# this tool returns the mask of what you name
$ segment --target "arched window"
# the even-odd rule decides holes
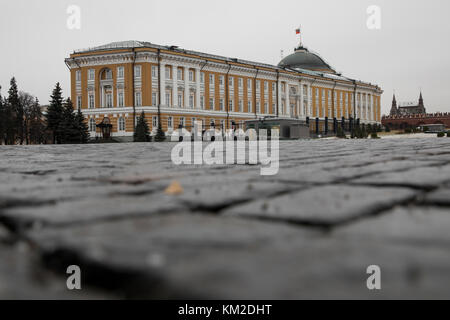
[[[91,132],[95,132],[96,130],[96,122],[94,118],[91,118],[89,121],[89,131]]]
[[[125,119],[122,117],[120,117],[118,121],[118,131],[125,131]]]

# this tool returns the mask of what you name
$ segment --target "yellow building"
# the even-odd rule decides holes
[[[277,66],[203,53],[138,41],[125,41],[76,51],[65,60],[71,72],[71,96],[76,107],[81,109],[87,119],[92,138],[101,135],[97,125],[103,122],[112,124],[112,136],[124,140],[131,139],[136,117],[144,111],[151,130],[155,135],[159,114],[163,130],[169,135],[181,126],[189,130],[196,120],[203,121],[205,128],[213,125],[217,128],[243,127],[244,121],[262,117],[293,118],[310,121],[312,130],[317,130],[314,126],[318,123],[320,132],[324,130],[324,123],[336,119],[359,119],[360,123],[380,123],[380,96],[383,92],[378,86],[345,77],[338,73],[319,56],[301,45],[293,53],[282,60]]]

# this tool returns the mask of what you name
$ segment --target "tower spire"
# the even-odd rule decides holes
[[[393,95],[392,105],[390,113],[391,116],[398,115],[397,102],[396,103],[395,91]]]

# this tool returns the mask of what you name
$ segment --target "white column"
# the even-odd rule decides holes
[[[308,84],[307,86],[308,98],[307,105],[308,111],[308,115],[311,119],[313,113],[312,110],[312,103],[313,95],[312,91],[311,84]]]
[[[102,108],[105,108],[104,99],[104,86],[101,86],[100,104],[101,109]]]
[[[284,114],[290,116],[290,107],[289,90],[289,85],[287,81],[286,80],[285,91],[286,91],[285,106]]]
[[[195,103],[198,109],[200,109],[201,108],[200,103],[201,88],[200,87],[200,77],[201,79],[200,73],[200,69],[198,68],[196,68],[195,83],[196,81],[196,99]]]
[[[158,102],[163,106],[167,105],[166,104],[165,85],[165,65],[166,64],[162,63],[160,65],[160,74],[159,85],[161,94],[160,98],[162,100]]]
[[[281,81],[279,81],[278,84],[278,107],[277,105],[279,115],[283,114],[282,113],[281,107],[282,105],[282,98],[281,85]]]
[[[178,66],[176,65],[172,65],[172,75],[173,85],[173,89],[172,94],[173,92],[172,101],[172,106],[175,107],[180,107],[182,106],[178,106],[178,77],[177,79],[178,73]]]
[[[299,116],[304,117],[306,117],[304,110],[304,103],[303,98],[304,100],[303,91],[303,84],[301,80],[299,85],[300,91],[300,111]]]
[[[184,99],[185,103],[185,108],[190,108],[189,103],[190,92],[189,85],[189,68],[186,66],[184,69],[184,76],[185,90],[184,88],[185,95]]]

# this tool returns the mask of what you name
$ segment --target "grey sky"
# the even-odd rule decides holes
[[[277,64],[280,59],[280,49],[286,55],[292,52],[298,41],[294,28],[302,24],[303,42],[307,47],[319,53],[334,67],[345,75],[380,85],[385,91],[382,101],[382,113],[389,112],[393,89],[399,101],[417,100],[421,86],[428,111],[450,111],[450,93],[447,77],[450,71],[450,61],[448,54],[450,47],[450,0],[413,1],[399,0],[382,1],[378,0],[357,0],[273,1],[229,0],[225,1],[203,0],[176,1],[134,0],[118,1],[106,0],[0,0],[0,39],[1,43],[0,60],[0,83],[4,96],[9,86],[9,79],[15,75],[21,89],[37,96],[43,105],[48,102],[50,92],[57,81],[61,82],[66,96],[69,92],[69,73],[63,61],[73,50],[123,40],[140,40],[165,45],[177,45],[183,48],[273,64]],[[70,30],[66,28],[67,8],[71,4],[81,6],[81,30]],[[381,30],[370,30],[366,28],[367,7],[373,4],[381,7]]]

